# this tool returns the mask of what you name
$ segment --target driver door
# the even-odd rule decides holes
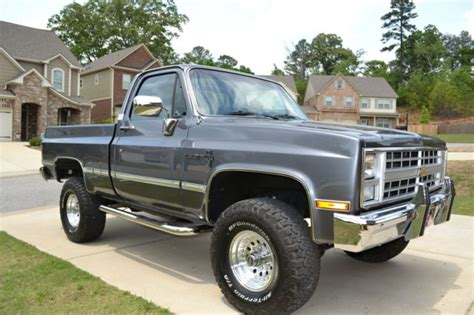
[[[180,191],[180,184],[181,162],[183,158],[182,144],[187,134],[186,115],[187,107],[179,73],[175,71],[170,71],[158,74],[154,73],[143,77],[137,81],[129,99],[129,104],[122,120],[118,122],[116,136],[111,146],[111,172],[114,186],[118,194],[130,203],[134,203],[171,210],[181,211],[183,207]],[[138,96],[142,98],[160,98],[162,103],[162,109],[158,110],[152,107],[137,106],[133,101]],[[176,122],[171,134],[164,132],[165,119],[171,119]]]

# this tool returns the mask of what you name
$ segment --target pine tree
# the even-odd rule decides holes
[[[399,72],[400,72],[399,83],[403,82],[404,62],[404,42],[408,36],[416,30],[415,24],[411,24],[411,20],[416,18],[418,15],[415,11],[414,13],[415,5],[412,0],[391,0],[391,11],[381,17],[384,26],[381,27],[388,30],[382,35],[382,42],[385,44],[392,42],[386,46],[380,51],[391,51],[397,47],[398,47],[397,53]]]

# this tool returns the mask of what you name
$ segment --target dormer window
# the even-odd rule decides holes
[[[336,80],[336,88],[339,89],[343,89],[344,81],[342,80]]]
[[[58,68],[54,68],[51,73],[52,81],[53,88],[58,91],[63,92],[64,92],[64,72],[62,69]]]

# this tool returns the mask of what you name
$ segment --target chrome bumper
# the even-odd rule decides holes
[[[339,213],[334,214],[334,247],[348,251],[355,252],[363,251],[386,243],[401,237],[410,240],[423,235],[426,226],[439,224],[448,221],[450,218],[452,203],[455,195],[454,186],[452,180],[447,177],[444,184],[443,188],[439,191],[430,195],[428,187],[419,183],[417,193],[412,200],[404,204],[365,213],[359,216]]]

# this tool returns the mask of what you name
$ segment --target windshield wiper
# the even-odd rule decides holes
[[[279,115],[274,115],[274,117],[281,119],[287,119],[296,120],[300,120],[300,118],[296,116],[289,114],[277,114]]]
[[[240,111],[236,111],[223,114],[225,115],[242,116],[250,116],[261,117],[270,118],[275,120],[279,120],[280,118],[276,116],[261,113],[249,112],[251,111],[246,111],[238,110]]]

